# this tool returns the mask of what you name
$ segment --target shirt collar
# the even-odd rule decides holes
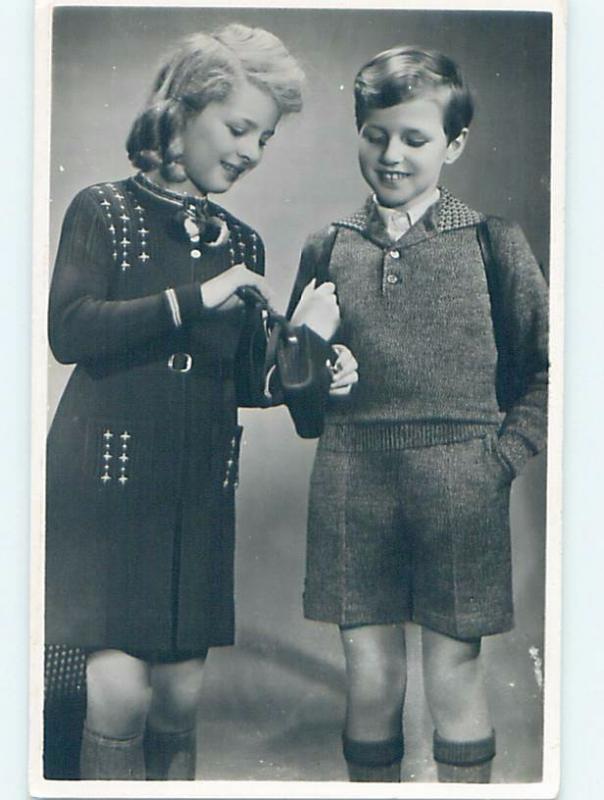
[[[417,202],[413,203],[405,209],[397,208],[391,208],[380,205],[375,194],[372,197],[376,209],[391,239],[395,241],[405,234],[409,228],[417,222],[431,206],[435,204],[440,198],[440,192],[437,187],[428,196]]]

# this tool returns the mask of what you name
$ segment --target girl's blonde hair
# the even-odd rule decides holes
[[[183,38],[163,60],[146,104],[133,123],[126,145],[129,158],[133,165],[144,171],[160,168],[164,177],[170,179],[177,168],[176,161],[179,154],[173,152],[171,146],[176,134],[182,130],[187,120],[199,113],[212,101],[224,101],[236,86],[247,80],[271,96],[282,114],[297,112],[302,108],[301,90],[304,77],[301,67],[276,36],[261,28],[253,28],[240,24],[231,24],[212,34],[200,32]]]

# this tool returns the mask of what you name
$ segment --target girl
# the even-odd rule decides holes
[[[87,187],[76,196],[65,216],[50,293],[49,324],[51,349],[59,362],[76,364],[53,421],[48,440],[46,566],[46,642],[85,649],[87,656],[87,705],[80,759],[82,779],[193,779],[195,772],[195,718],[207,648],[233,644],[234,491],[241,429],[237,424],[237,404],[261,404],[261,394],[239,371],[252,334],[262,332],[260,315],[241,301],[236,292],[252,286],[268,299],[262,241],[252,229],[206,198],[208,193],[222,194],[257,165],[283,114],[300,111],[302,71],[280,41],[269,32],[234,24],[212,35],[198,33],[185,39],[162,64],[145,107],[134,122],[127,143],[129,159],[140,172],[124,180]],[[336,325],[337,308],[332,287],[315,294],[314,312]],[[342,392],[343,369],[334,382],[334,391]]]

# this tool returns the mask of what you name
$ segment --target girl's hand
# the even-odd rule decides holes
[[[355,358],[349,349],[343,345],[334,343],[333,348],[338,354],[335,364],[331,366],[332,380],[329,391],[330,396],[334,397],[345,396],[351,393],[353,385],[358,382],[358,364]]]
[[[222,311],[229,310],[243,304],[242,300],[234,294],[240,287],[253,287],[258,290],[267,301],[272,305],[272,292],[264,277],[250,270],[243,264],[237,264],[219,275],[202,283],[201,288],[201,293],[204,306]]]
[[[331,282],[325,282],[315,289],[316,279],[313,279],[305,288],[290,321],[296,326],[305,325],[326,340],[332,339],[340,323],[340,315],[335,290],[335,285]]]

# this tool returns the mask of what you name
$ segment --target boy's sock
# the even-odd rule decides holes
[[[495,753],[495,733],[483,740],[456,742],[445,740],[435,730],[433,745],[434,758],[437,763],[438,778],[439,782],[480,783],[489,783],[491,775],[491,766]]]
[[[139,734],[125,739],[114,738],[95,733],[84,725],[80,755],[80,779],[85,780],[145,780],[145,767],[143,749],[143,735]]]
[[[404,752],[404,743],[402,734],[389,740],[367,742],[351,740],[344,733],[342,737],[344,756],[346,760],[350,781],[361,782],[400,782],[401,764]]]
[[[161,732],[147,726],[144,739],[144,748],[147,780],[194,780],[196,763],[196,732],[195,728],[178,732]]]

